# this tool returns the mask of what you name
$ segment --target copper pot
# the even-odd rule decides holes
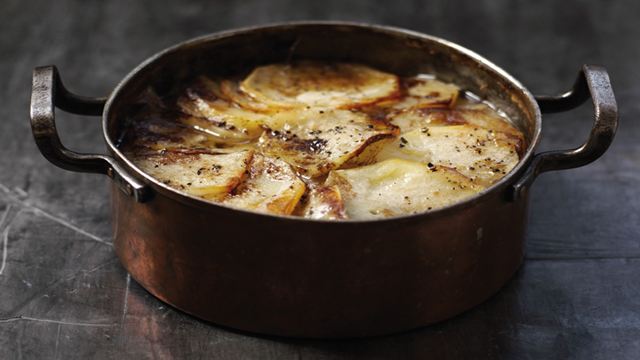
[[[258,333],[298,337],[339,338],[377,335],[412,329],[446,319],[475,306],[499,290],[520,266],[527,229],[530,185],[541,172],[584,166],[602,155],[613,140],[617,124],[617,107],[606,70],[596,66],[583,66],[572,91],[556,96],[534,97],[518,81],[479,55],[442,39],[395,28],[344,23],[308,22],[250,28],[216,34],[188,41],[158,53],[130,72],[107,98],[86,98],[73,95],[64,88],[54,65],[34,70],[31,110],[32,127],[37,145],[48,160],[66,170],[106,174],[113,180],[110,187],[114,245],[121,262],[137,282],[160,299],[184,311],[217,324]],[[141,172],[116,146],[123,119],[133,110],[135,96],[151,84],[162,94],[169,94],[189,78],[208,69],[227,76],[263,64],[283,61],[292,57],[357,61],[401,76],[428,72],[482,96],[505,111],[525,135],[528,146],[520,163],[510,174],[488,189],[461,202],[423,213],[371,221],[324,221],[265,214],[219,205],[175,190]],[[566,111],[592,98],[596,115],[593,128],[584,145],[574,150],[534,153],[541,134],[541,112]],[[108,155],[79,154],[62,147],[55,128],[54,106],[74,114],[101,115]]]

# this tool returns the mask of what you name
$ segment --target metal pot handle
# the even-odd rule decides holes
[[[55,122],[55,107],[74,114],[98,116],[102,114],[107,98],[92,98],[77,96],[71,93],[64,87],[56,67],[52,65],[36,68],[33,73],[31,105],[30,111],[32,131],[37,145],[44,157],[58,167],[72,171],[104,174],[109,176],[124,192],[134,197],[137,202],[144,202],[149,194],[148,187],[132,176],[110,156],[97,154],[84,154],[71,151],[63,146],[57,132]]]
[[[618,109],[607,71],[602,67],[590,65],[583,65],[572,89],[567,93],[551,96],[535,96],[542,113],[550,113],[566,111],[576,108],[590,98],[592,99],[595,113],[593,126],[590,135],[581,147],[571,150],[562,150],[545,152],[535,155],[530,164],[521,177],[511,188],[509,199],[515,202],[524,194],[540,174],[548,171],[568,169],[583,166],[592,162],[600,157],[608,148],[612,142],[615,134],[618,122]]]

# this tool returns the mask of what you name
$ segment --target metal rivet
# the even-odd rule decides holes
[[[110,178],[114,178],[114,173],[112,168],[108,168],[108,169],[107,173]]]
[[[127,194],[131,195],[133,194],[133,190],[131,185],[129,184],[127,184],[125,188],[126,188],[126,190]]]
[[[520,197],[524,197],[526,190],[527,192],[527,187],[525,186],[523,186],[520,191],[519,193]]]

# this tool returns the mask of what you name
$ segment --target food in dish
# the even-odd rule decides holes
[[[228,78],[200,75],[186,84],[177,95],[160,98],[152,88],[140,96],[141,109],[128,119],[120,147],[127,157],[144,172],[168,186],[211,201],[256,211],[318,219],[372,219],[429,211],[461,200],[483,190],[498,181],[517,165],[524,145],[523,135],[496,109],[489,104],[473,100],[453,84],[448,84],[430,76],[401,77],[356,63],[301,60],[292,62],[259,66],[243,76]]]

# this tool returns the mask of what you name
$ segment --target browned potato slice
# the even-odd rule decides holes
[[[241,141],[245,141],[257,138],[263,133],[261,126],[268,122],[269,116],[253,110],[241,108],[228,99],[220,90],[220,84],[205,77],[200,77],[187,87],[177,102],[179,109],[186,115],[178,115],[177,120],[183,124],[203,132],[217,136],[223,139]]]
[[[524,145],[524,139],[523,134],[495,111],[485,104],[479,103],[460,108],[452,109],[431,108],[411,109],[400,111],[393,111],[387,115],[391,120],[392,123],[399,126],[401,134],[427,127],[470,124],[477,125],[495,132],[500,132],[512,138],[518,148],[519,152]]]
[[[200,75],[188,84],[184,89],[181,95],[186,99],[193,100],[201,99],[209,103],[213,107],[218,107],[221,109],[225,109],[231,99],[225,95],[221,88],[220,80],[214,80],[204,75]]]
[[[198,144],[203,144],[208,140],[206,135],[197,132],[158,116],[159,117],[141,118],[139,117],[130,122],[126,132],[122,136],[122,141],[125,145],[121,148],[126,154],[133,153],[137,154],[146,153],[153,153],[168,147],[182,147],[185,143]]]
[[[293,215],[316,219],[348,219],[345,206],[337,186],[327,186],[317,185],[315,186],[309,186],[307,189]]]
[[[456,202],[474,194],[484,189],[456,171],[450,168],[399,159],[390,159],[373,165],[352,169],[332,171],[326,181],[326,186],[338,186],[350,219],[370,219],[422,212]]]
[[[330,107],[342,109],[355,108],[393,98],[400,97],[398,76],[376,70],[364,65],[358,64],[335,62],[330,63],[315,61],[303,60],[287,64],[273,64],[256,68],[240,85],[241,90],[257,100],[273,107],[284,108],[290,108],[307,106],[322,107]]]
[[[123,151],[128,155],[134,156],[160,154],[168,151],[176,153],[189,154],[226,154],[246,150],[255,150],[255,146],[251,144],[236,144],[229,146],[225,143],[218,143],[217,141],[209,139],[205,136],[201,134],[190,134],[183,137],[181,142],[177,143],[168,138],[163,138],[148,142],[138,142],[133,146],[127,146]]]
[[[201,154],[185,153],[169,151],[162,154],[147,155],[134,158],[133,162],[143,171],[168,185],[194,195],[210,199],[223,196],[235,188],[247,174],[254,152],[245,150],[236,153],[215,155],[211,154]]]
[[[488,130],[478,126],[470,125],[458,125],[456,126],[431,127],[413,131],[402,135],[388,144],[377,156],[378,161],[395,158],[400,158],[425,163],[429,163],[451,167],[470,178],[475,182],[486,187],[497,181],[514,168],[519,160],[515,143],[505,134]]]
[[[457,110],[460,116],[469,124],[477,125],[495,132],[500,132],[506,135],[513,140],[516,145],[519,154],[522,154],[525,142],[523,134],[517,129],[509,123],[507,119],[501,116],[487,105],[482,103],[478,103],[468,107]]]
[[[456,86],[448,84],[436,79],[411,78],[403,79],[403,84],[407,94],[398,102],[390,104],[393,109],[412,109],[434,107],[443,107],[447,108],[452,106],[455,102],[459,94],[459,90]]]
[[[175,122],[178,115],[174,114],[167,114],[167,120],[161,116],[136,119],[131,124],[124,135],[122,151],[131,156],[157,154],[163,151],[170,151],[186,153],[207,153],[214,154],[234,152],[245,149],[256,150],[252,144],[225,141],[216,136],[202,132]],[[173,116],[174,121],[170,120]]]
[[[224,198],[218,201],[226,204],[242,208],[277,214],[288,215],[292,213],[305,191],[306,186],[289,165],[283,161],[266,157],[255,153],[247,179]]]
[[[406,133],[415,130],[421,129],[427,127],[439,126],[460,125],[465,124],[466,120],[456,110],[437,108],[420,108],[416,109],[409,109],[401,111],[393,111],[387,115],[392,123],[400,127],[400,134]]]
[[[384,147],[392,139],[390,138],[385,139],[371,143],[361,152],[345,161],[339,168],[343,169],[352,168],[356,167],[361,166],[369,165],[376,162],[376,156]]]
[[[280,109],[272,107],[265,103],[259,101],[250,96],[246,93],[240,90],[239,86],[239,82],[234,80],[223,80],[220,84],[222,92],[242,108],[263,113],[273,113]]]
[[[382,121],[373,120],[367,115],[346,110],[335,110],[323,108],[304,108],[279,112],[270,122],[270,128],[259,138],[259,144],[265,155],[276,158],[280,158],[293,166],[301,175],[309,177],[316,177],[324,175],[340,167],[349,160],[361,154],[369,156],[369,160],[361,157],[358,162],[366,163],[378,153],[366,151],[367,147],[380,141],[384,141],[396,137],[398,128]]]
[[[121,134],[118,140],[124,153],[131,156],[156,154],[169,149],[185,152],[204,153],[219,153],[230,152],[232,147],[236,151],[248,148],[254,149],[256,148],[244,143],[240,144],[236,141],[226,141],[217,136],[212,135],[181,124],[177,119],[182,116],[186,116],[182,112],[161,107],[150,105],[141,109],[134,117],[126,119],[126,131]]]

